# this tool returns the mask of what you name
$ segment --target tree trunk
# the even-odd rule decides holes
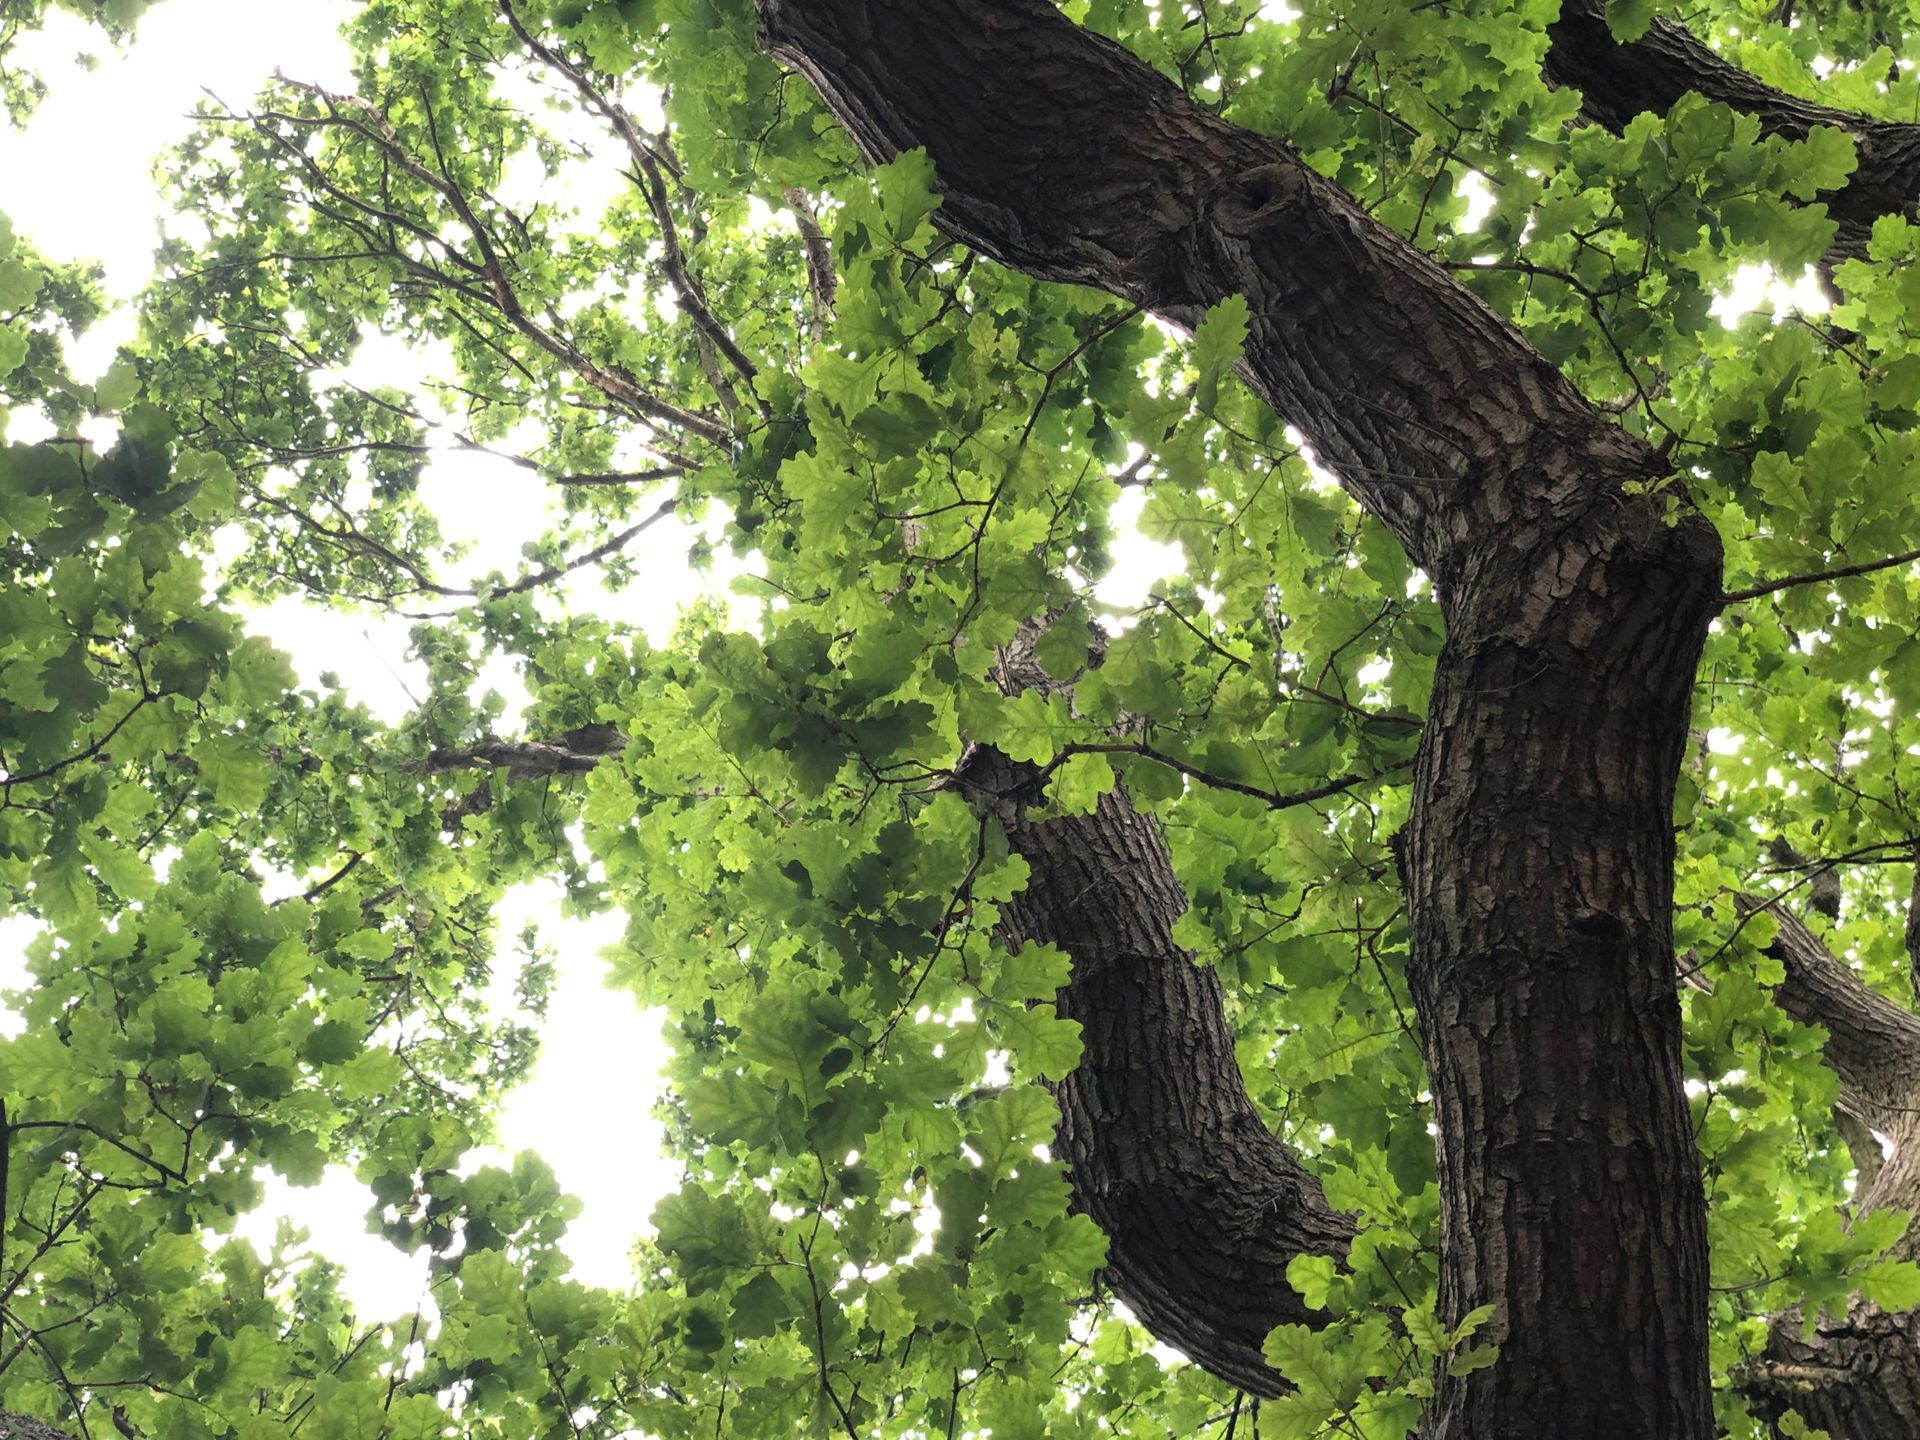
[[[1409,977],[1425,1040],[1438,1130],[1442,1205],[1442,1313],[1455,1314],[1491,1298],[1503,1304],[1502,1359],[1481,1384],[1443,1385],[1431,1422],[1434,1435],[1710,1434],[1697,1386],[1704,1371],[1706,1248],[1696,1225],[1697,1165],[1687,1118],[1672,967],[1672,786],[1684,734],[1712,566],[1618,547],[1572,545],[1561,565],[1557,598],[1542,579],[1501,591],[1504,603],[1449,604],[1450,628],[1417,765],[1413,812],[1401,850],[1412,931]],[[1482,1416],[1490,1405],[1511,1427],[1490,1429]]]
[[[933,160],[947,233],[1030,274],[1105,288],[1186,326],[1227,295],[1245,295],[1252,315],[1243,373],[1433,577],[1448,624],[1402,857],[1413,936],[1411,966],[1440,1126],[1444,1315],[1493,1302],[1501,1363],[1444,1388],[1428,1421],[1431,1438],[1639,1435],[1696,1440],[1709,1436],[1704,1211],[1683,1093],[1671,946],[1671,804],[1695,664],[1719,588],[1718,540],[1668,480],[1664,459],[1599,415],[1508,325],[1281,145],[1222,122],[1117,46],[1074,26],[1042,0],[757,0],[768,49],[804,72],[873,159],[923,145]],[[1035,935],[1072,932],[1029,911],[1024,926]],[[1156,1259],[1126,1247],[1118,1259],[1148,1276]]]

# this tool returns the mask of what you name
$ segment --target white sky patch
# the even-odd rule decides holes
[[[389,1320],[412,1312],[427,1293],[427,1255],[424,1250],[410,1255],[367,1229],[366,1215],[375,1200],[372,1192],[344,1167],[329,1166],[317,1186],[295,1188],[275,1174],[267,1178],[262,1205],[240,1218],[234,1233],[250,1242],[263,1257],[270,1252],[280,1221],[284,1218],[310,1235],[304,1251],[324,1257],[343,1267],[342,1290],[361,1322]]]
[[[45,75],[53,90],[24,132],[0,129],[0,202],[20,232],[56,258],[96,257],[106,265],[108,292],[120,299],[131,297],[149,277],[163,209],[150,174],[154,156],[184,138],[192,126],[188,114],[207,87],[236,105],[249,99],[281,64],[309,78],[350,89],[350,52],[337,30],[354,8],[344,0],[313,0],[300,4],[264,4],[257,0],[170,0],[142,18],[136,40],[123,56],[114,54],[97,29],[62,11],[50,12],[43,30],[20,40],[16,61]],[[99,68],[85,72],[71,62],[80,52],[100,56]]]
[[[503,101],[536,118],[543,129],[571,151],[551,177],[546,175],[537,157],[527,152],[511,160],[495,195],[509,207],[523,213],[537,205],[559,205],[583,217],[600,217],[632,184],[623,170],[624,151],[605,122],[581,109],[575,91],[543,71],[539,79],[526,69],[496,69],[492,87]],[[657,86],[629,83],[618,98],[640,127],[654,131],[664,127],[664,114]]]
[[[465,448],[450,448],[435,454],[422,473],[417,495],[437,517],[446,542],[465,548],[459,559],[439,567],[435,578],[445,585],[468,586],[484,575],[498,572],[513,577],[530,567],[523,553],[527,543],[548,529],[560,513],[552,488],[535,473],[500,456]],[[429,608],[445,608],[437,599]]]
[[[0,994],[27,989],[31,983],[26,952],[28,945],[45,929],[41,922],[25,916],[0,916]],[[14,1038],[24,1030],[24,1022],[17,1012],[0,999],[0,1038]]]
[[[1798,279],[1790,283],[1766,263],[1745,264],[1737,269],[1726,287],[1716,298],[1709,310],[1728,329],[1736,328],[1745,315],[1765,307],[1778,319],[1790,313],[1825,314],[1831,307],[1831,299],[1822,286],[1815,270],[1808,266]]]
[[[1463,232],[1474,232],[1480,229],[1496,204],[1496,197],[1492,188],[1480,172],[1470,170],[1463,174],[1456,189],[1466,199],[1467,209],[1457,228]]]
[[[410,657],[409,622],[389,615],[331,609],[302,598],[288,596],[264,606],[240,607],[250,632],[262,635],[288,654],[302,687],[320,689],[322,674],[332,674],[384,724],[396,725],[415,709],[428,691],[426,666]]]
[[[499,1122],[500,1150],[476,1156],[478,1163],[504,1164],[513,1151],[535,1150],[552,1165],[562,1187],[583,1199],[584,1209],[562,1242],[581,1281],[621,1289],[631,1281],[629,1250],[656,1202],[678,1183],[678,1165],[664,1155],[660,1123],[651,1114],[667,1052],[662,1030],[666,1012],[642,1009],[629,993],[609,988],[602,952],[621,938],[625,918],[616,912],[582,919],[556,919],[560,887],[544,884],[517,887],[498,908],[498,936],[510,944],[529,919],[540,926],[541,942],[557,951],[557,964],[541,1054],[529,1079],[508,1098]]]
[[[316,389],[344,383],[370,391],[389,387],[411,392],[427,380],[452,378],[456,369],[451,341],[433,336],[415,340],[370,329],[364,330],[350,358],[343,367],[315,370],[312,378]]]
[[[1146,602],[1154,585],[1185,571],[1185,556],[1178,545],[1150,539],[1140,532],[1139,521],[1147,496],[1142,490],[1130,489],[1120,495],[1109,514],[1117,535],[1112,546],[1112,570],[1095,586],[1095,596],[1103,605],[1134,610]]]

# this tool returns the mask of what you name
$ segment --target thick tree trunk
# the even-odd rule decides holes
[[[1444,1311],[1497,1299],[1513,1319],[1501,1336],[1502,1360],[1483,1385],[1445,1386],[1435,1403],[1433,1434],[1527,1434],[1484,1428],[1477,1413],[1489,1405],[1556,1435],[1709,1433],[1698,1404],[1707,1260],[1692,1208],[1697,1164],[1686,1114],[1671,956],[1672,783],[1684,734],[1710,564],[1620,558],[1633,549],[1571,546],[1558,574],[1560,593],[1515,585],[1502,604],[1454,604],[1415,781],[1415,804],[1401,853],[1413,931],[1409,975],[1426,1042],[1440,1143]]]
[[[1026,807],[1039,796],[1032,769],[979,750],[965,770],[969,790],[989,804],[1032,873],[1027,891],[1003,907],[1002,935],[1011,946],[1030,940],[1059,947],[1074,958],[1071,982],[1059,992],[1056,1012],[1083,1025],[1084,1061],[1055,1090],[1061,1113],[1055,1155],[1068,1167],[1075,1203],[1109,1236],[1108,1283],[1146,1327],[1210,1371],[1258,1397],[1281,1393],[1281,1379],[1261,1358],[1262,1339],[1278,1323],[1322,1323],[1285,1280],[1286,1263],[1298,1254],[1346,1258],[1354,1223],[1329,1206],[1317,1180],[1266,1127],[1245,1091],[1216,973],[1196,965],[1172,940],[1172,927],[1187,905],[1156,822],[1135,812],[1122,790],[1104,797],[1093,815],[1034,821]]]
[[[1552,83],[1581,90],[1585,114],[1597,123],[1617,131],[1642,112],[1664,113],[1687,93],[1696,93],[1760,120],[1763,132],[1798,140],[1817,126],[1834,126],[1855,136],[1859,166],[1846,187],[1821,197],[1839,226],[1826,266],[1864,255],[1874,220],[1885,214],[1913,214],[1920,199],[1920,126],[1879,121],[1810,102],[1769,87],[1721,57],[1678,24],[1657,17],[1641,38],[1626,45],[1615,43],[1606,23],[1606,0],[1563,0],[1559,17],[1551,27],[1544,72]]]
[[[757,0],[769,50],[803,71],[874,159],[924,145],[935,165],[944,229],[996,259],[1046,278],[1099,286],[1187,326],[1225,296],[1244,294],[1252,311],[1244,374],[1433,577],[1449,623],[1402,861],[1415,943],[1411,962],[1442,1136],[1443,1294],[1449,1316],[1491,1301],[1502,1362],[1445,1389],[1427,1426],[1431,1437],[1708,1436],[1704,1211],[1683,1098],[1670,940],[1671,802],[1695,661],[1719,589],[1718,539],[1682,500],[1669,524],[1663,459],[1599,415],[1505,323],[1282,146],[1219,121],[1120,48],[1072,25],[1043,0]],[[1209,1345],[1162,1333],[1201,1360]],[[1030,913],[1033,934],[1061,928]]]

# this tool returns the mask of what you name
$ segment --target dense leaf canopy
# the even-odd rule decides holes
[[[1406,1436],[1439,1368],[1499,1364],[1496,1349],[1435,1318],[1437,1198],[1427,1072],[1403,973],[1408,940],[1393,852],[1443,629],[1432,585],[1233,373],[1250,325],[1245,301],[1223,302],[1188,336],[1103,293],[1034,281],[942,237],[937,176],[922,152],[870,168],[807,83],[761,53],[748,0],[368,0],[352,18],[353,93],[287,74],[257,96],[216,98],[164,172],[176,223],[129,344],[104,376],[69,375],[62,347],[102,310],[85,258],[41,256],[0,224],[0,397],[22,442],[0,452],[0,906],[37,923],[18,1037],[0,1043],[0,1396],[73,1434],[140,1436],[1186,1436],[1253,1423],[1236,1389],[1154,1345],[1101,1278],[1108,1240],[1070,1201],[1051,1090],[1082,1058],[1081,1027],[1053,1012],[1072,957],[1001,925],[1030,869],[968,767],[987,748],[1021,769],[1035,815],[1088,816],[1117,785],[1163,830],[1187,905],[1174,939],[1219,976],[1251,1102],[1360,1229],[1350,1257],[1300,1256],[1286,1277],[1317,1321],[1274,1330],[1265,1357],[1297,1388],[1259,1406],[1262,1435]],[[1920,574],[1910,560],[1920,522],[1920,226],[1887,213],[1858,255],[1832,251],[1857,136],[1824,124],[1794,135],[1698,94],[1608,129],[1545,70],[1553,0],[1067,2],[1069,17],[1118,41],[1227,120],[1284,140],[1506,317],[1591,400],[1667,454],[1726,547],[1729,593],[1700,670],[1678,813],[1677,933],[1693,1116],[1710,1205],[1716,1391],[1728,1433],[1758,1436],[1752,1366],[1779,1315],[1920,1303],[1902,1209],[1850,1210],[1881,1158],[1819,1023],[1776,997],[1801,936],[1896,1004],[1914,994],[1904,917],[1920,830]],[[558,875],[575,908],[625,913],[613,979],[669,1016],[668,1139],[684,1179],[653,1213],[630,1292],[578,1284],[557,1244],[574,1207],[539,1160],[463,1166],[534,1053],[532,1032],[488,1008],[501,894]],[[1713,0],[1685,18],[1764,86],[1890,123],[1920,117],[1920,45],[1908,4]],[[346,1164],[376,1197],[370,1224],[431,1262],[431,1305],[413,1316],[352,1314],[327,1263],[227,1238],[271,1172],[305,1185]],[[308,689],[242,612],[286,595],[405,614],[430,681],[412,714],[385,724],[339,687]],[[556,502],[517,570],[462,584],[419,484],[436,455],[505,455]],[[647,584],[622,547],[668,518],[707,521],[744,576],[658,644],[557,588],[590,570],[613,592]],[[1179,546],[1185,571],[1124,610],[1099,599],[1134,491],[1144,533]],[[1819,270],[1831,313],[1713,312],[1744,266]],[[373,336],[400,337],[440,359],[412,388],[359,386],[343,377]],[[629,1145],[640,1078],[605,1058],[604,1144]],[[628,175],[604,214],[571,205],[563,177],[594,156]],[[513,731],[475,673],[504,656],[534,697]],[[1623,41],[1654,22],[1645,0],[1607,11]],[[537,1014],[550,966],[532,958],[519,984]],[[1813,929],[1742,900],[1778,891]],[[119,27],[141,6],[72,4]]]

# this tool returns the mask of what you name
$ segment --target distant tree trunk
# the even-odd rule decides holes
[[[1643,112],[1662,114],[1691,92],[1759,119],[1763,133],[1798,140],[1818,126],[1831,126],[1853,135],[1860,163],[1841,190],[1820,196],[1839,227],[1824,268],[1865,255],[1874,220],[1885,214],[1913,214],[1920,197],[1920,125],[1878,121],[1793,96],[1768,86],[1725,59],[1677,23],[1656,17],[1641,38],[1624,45],[1614,40],[1606,19],[1607,0],[1564,0],[1553,25],[1543,72],[1552,83],[1581,90],[1586,117],[1617,132]]]
[[[1889,1150],[1884,1160],[1854,1161],[1861,1175],[1855,1213],[1885,1209],[1920,1210],[1920,1017],[1876,993],[1780,903],[1752,895],[1738,899],[1743,912],[1769,907],[1781,927],[1768,952],[1785,970],[1775,998],[1788,1015],[1827,1030],[1824,1058],[1841,1083],[1840,1106],[1869,1144],[1875,1131],[1887,1138]],[[1909,1440],[1920,1433],[1920,1312],[1891,1314],[1858,1297],[1841,1317],[1820,1316],[1809,1332],[1798,1309],[1775,1317],[1764,1352],[1733,1377],[1760,1414],[1778,1416],[1790,1410],[1837,1440]],[[1897,1259],[1920,1259],[1920,1229],[1910,1228],[1892,1250]]]
[[[1046,0],[758,0],[769,50],[805,73],[873,159],[923,145],[933,159],[947,233],[1039,277],[1099,286],[1189,327],[1219,299],[1244,294],[1252,311],[1244,374],[1433,578],[1448,625],[1400,857],[1414,938],[1410,963],[1440,1127],[1443,1314],[1493,1302],[1501,1363],[1444,1386],[1425,1427],[1430,1438],[1634,1435],[1699,1440],[1709,1435],[1704,1212],[1683,1088],[1671,944],[1672,802],[1696,663],[1720,587],[1718,539],[1674,486],[1663,458],[1597,413],[1505,323],[1280,145],[1222,122],[1121,49],[1067,22]],[[1071,922],[1031,917],[1034,933],[1070,933]],[[1204,1359],[1178,1331],[1164,1337]]]
[[[0,1409],[0,1440],[72,1440],[71,1434],[36,1419]]]

